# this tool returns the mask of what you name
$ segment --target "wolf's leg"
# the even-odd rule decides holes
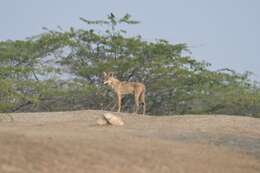
[[[119,94],[117,94],[118,104],[118,111],[116,112],[120,112],[121,110],[121,106],[122,96]]]
[[[140,94],[137,94],[136,92],[135,97],[135,113],[138,113],[139,107],[139,100]]]
[[[140,96],[140,101],[143,106],[143,115],[145,115],[146,110],[145,97],[145,91],[143,91]]]

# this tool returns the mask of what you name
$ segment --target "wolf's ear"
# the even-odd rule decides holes
[[[102,73],[104,74],[102,75],[107,76],[107,73],[105,72]]]
[[[114,77],[114,72],[110,72],[109,75],[110,77]]]

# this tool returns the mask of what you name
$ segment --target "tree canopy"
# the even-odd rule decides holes
[[[51,30],[44,28],[45,32],[25,40],[9,40],[0,42],[0,112],[27,111],[53,111],[87,109],[98,109],[111,110],[115,102],[113,91],[102,84],[102,72],[113,71],[120,80],[143,82],[146,86],[146,98],[148,115],[165,115],[194,113],[227,114],[254,116],[260,116],[260,89],[258,84],[250,79],[251,72],[240,74],[230,69],[224,68],[216,71],[210,70],[210,63],[198,61],[191,56],[190,51],[185,43],[174,44],[162,39],[150,42],[145,40],[140,35],[128,37],[127,32],[119,27],[140,23],[132,19],[131,15],[127,14],[121,18],[117,18],[112,12],[105,20],[89,20],[82,17],[79,19],[85,23],[88,29],[76,29],[72,27],[65,32],[61,29]],[[123,100],[124,111],[132,111],[133,99],[130,95]]]

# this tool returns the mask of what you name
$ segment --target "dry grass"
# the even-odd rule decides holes
[[[44,113],[26,113],[8,114],[12,117],[12,121],[4,117],[0,123],[0,173],[10,172],[15,173],[43,173],[47,172],[80,173],[84,173],[88,172],[93,173],[128,173],[136,172],[134,173],[183,172],[209,172],[246,173],[260,172],[260,119],[245,117],[218,115],[216,116],[198,115],[154,117],[128,114],[117,114],[124,120],[125,125],[121,127],[113,127],[109,126],[101,127],[96,125],[96,120],[105,112],[89,110],[89,111],[62,112]],[[7,115],[1,114],[2,118]]]

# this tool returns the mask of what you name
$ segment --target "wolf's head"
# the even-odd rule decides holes
[[[114,72],[107,72],[109,73],[103,72],[104,78],[103,83],[107,85],[112,85],[113,80],[115,79],[113,73]]]

